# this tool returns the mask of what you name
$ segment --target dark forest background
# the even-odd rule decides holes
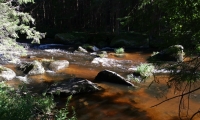
[[[28,5],[21,7],[23,11],[29,12],[36,20],[36,25],[38,30],[42,32],[47,32],[47,37],[54,37],[55,33],[73,32],[96,33],[108,33],[112,34],[129,33],[133,32],[145,35],[151,40],[155,43],[158,42],[163,43],[166,47],[174,44],[180,44],[187,48],[192,48],[198,44],[199,44],[200,33],[199,31],[200,25],[198,21],[200,20],[200,15],[199,11],[200,7],[198,0],[192,2],[189,0],[178,0],[174,1],[170,0],[165,1],[159,0],[93,0],[36,0],[34,4]]]

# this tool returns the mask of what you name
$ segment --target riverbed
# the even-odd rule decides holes
[[[167,89],[166,82],[168,79],[168,75],[164,74],[160,74],[155,76],[157,80],[161,81],[159,84],[154,82],[155,83],[151,84],[155,78],[151,77],[146,80],[146,82],[138,83],[135,85],[138,87],[129,87],[112,83],[102,82],[97,84],[105,90],[100,92],[94,93],[74,95],[70,103],[70,105],[74,106],[77,116],[78,120],[175,120],[179,119],[178,116],[179,98],[174,99],[152,108],[150,107],[164,100],[177,94],[178,93],[174,93],[173,89]],[[151,55],[151,51],[140,49],[130,51],[126,52],[124,57],[118,57],[114,56],[113,51],[108,51],[108,58],[118,60],[127,60],[131,61],[131,64],[127,63],[123,63],[123,67],[109,67],[98,65],[91,64],[91,61],[95,58],[92,55],[78,52],[73,52],[67,49],[54,48],[46,46],[39,48],[29,49],[28,57],[21,58],[21,61],[29,61],[45,59],[64,60],[68,60],[70,64],[69,67],[58,71],[55,75],[50,74],[47,72],[41,75],[37,75],[29,77],[30,81],[29,87],[30,86],[39,92],[47,88],[49,86],[45,83],[51,83],[53,82],[65,80],[72,77],[76,77],[83,78],[93,81],[99,72],[106,69],[111,70],[125,77],[130,72],[127,68],[139,66],[139,64],[147,62],[146,59]],[[190,107],[188,112],[188,116],[199,110],[200,98],[200,93],[194,93],[190,102]],[[14,65],[9,64],[4,65],[14,70],[20,77],[24,75],[18,72]],[[62,97],[58,102],[60,103],[57,105],[62,107],[64,103],[67,99],[67,97]],[[14,86],[15,86],[21,83],[18,81],[12,80],[7,83]],[[182,116],[186,120],[190,118]],[[198,115],[196,120],[200,119]],[[66,46],[61,46],[64,48]]]

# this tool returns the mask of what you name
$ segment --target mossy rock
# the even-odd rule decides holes
[[[183,62],[183,59],[185,54],[183,50],[184,49],[182,45],[174,45],[170,46],[171,47],[165,49],[160,52],[158,52],[150,57],[148,60],[153,62],[154,61],[170,61]]]

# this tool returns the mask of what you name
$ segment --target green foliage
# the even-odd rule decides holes
[[[25,4],[30,2],[33,3],[34,3],[34,0],[19,0],[17,1],[21,4],[25,3]]]
[[[199,43],[200,35],[200,31],[199,29],[200,25],[198,21],[200,20],[200,12],[199,14],[200,8],[200,1],[198,0],[191,1],[189,0],[175,0],[177,1],[169,0],[140,0],[137,2],[135,2],[135,6],[131,10],[131,12],[128,12],[126,16],[125,14],[123,17],[118,18],[118,19],[123,27],[133,27],[133,30],[137,32],[146,33],[150,38],[150,43],[151,43],[156,47],[157,47],[161,48],[170,46],[176,44],[180,44],[187,48],[191,48],[195,45]],[[127,9],[130,8],[130,5],[127,5]],[[131,1],[126,1],[127,3]]]
[[[28,92],[26,88],[25,90],[24,87],[16,91],[15,89],[8,86],[3,82],[1,82],[0,85],[0,119],[3,120],[19,120],[38,119],[50,119],[48,118],[53,116],[49,116],[49,114],[53,115],[57,120],[65,120],[69,117],[67,115],[69,114],[68,109],[68,103],[67,101],[66,107],[61,110],[54,110],[55,104],[53,98],[53,96],[47,96],[44,94],[43,96],[35,94],[34,95]],[[70,118],[68,119],[75,120],[76,120],[75,113],[74,113],[72,118]],[[62,115],[62,117],[59,116]]]
[[[118,57],[124,57],[125,56],[124,52],[124,48],[120,47],[122,48],[119,48],[115,49],[115,56]]]
[[[26,34],[27,38],[26,36],[27,39],[32,39],[33,41],[31,42],[35,43],[39,43],[39,40],[45,36],[45,34],[43,33],[41,33],[35,30],[35,27],[29,27],[35,24],[34,22],[35,22],[33,18],[27,13],[21,12],[16,9],[19,8],[15,5],[14,7],[13,5],[10,0],[6,1],[2,0],[0,2],[0,45],[0,50],[3,55],[7,55],[8,57],[8,59],[10,59],[14,56],[19,56],[23,54],[24,56],[26,53],[26,49],[16,43],[16,38],[19,38],[18,34]],[[20,4],[24,3],[33,2],[33,0],[20,0],[18,1],[12,1],[12,2],[16,2],[16,4]],[[21,54],[13,54],[13,52],[17,52]]]
[[[70,113],[68,109],[68,105],[70,100],[71,100],[72,96],[69,96],[66,104],[66,107],[61,109],[62,110],[57,111],[57,112],[56,116],[55,114],[56,120],[67,120],[65,119],[70,120],[77,120],[76,115],[76,114],[73,107],[72,108],[74,112],[73,113],[72,117],[70,118],[67,117],[69,114]]]
[[[197,50],[195,51],[199,53],[200,51],[200,44],[197,44],[195,48]]]
[[[138,73],[142,76],[140,77],[146,78],[152,76],[152,72],[153,73],[155,67],[151,64],[145,63],[140,64],[137,68],[136,73]]]
[[[115,53],[118,54],[124,54],[124,48],[120,47],[122,48],[119,48],[115,49]]]
[[[10,4],[2,3],[1,1],[0,6],[0,19],[0,32],[1,40],[3,39],[10,38],[14,39],[18,38],[18,33],[25,34],[27,35],[27,39],[33,39],[33,42],[35,42],[39,43],[39,39],[43,38],[44,36],[44,34],[37,31],[36,31],[34,27],[30,27],[30,25],[34,25],[34,19],[28,13],[24,13],[16,10],[15,7]],[[23,3],[31,2],[33,0],[21,0],[18,2]]]

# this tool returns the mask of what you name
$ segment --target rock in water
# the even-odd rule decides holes
[[[42,63],[36,60],[32,62],[23,62],[18,65],[18,69],[22,71],[26,74],[31,75],[36,75],[45,73],[45,70],[43,66],[42,67]]]
[[[58,83],[56,83],[50,86],[50,87],[47,91],[47,93],[54,94],[56,95],[57,94],[73,95],[74,94],[88,93],[92,92],[99,91],[102,89],[96,85],[97,84],[91,82],[91,81],[81,78],[71,78],[73,79],[63,81]]]
[[[56,60],[58,61],[54,61],[50,63],[49,68],[50,70],[57,71],[61,69],[65,68],[69,66],[69,62],[66,60]]]
[[[149,58],[149,61],[170,61],[183,62],[184,57],[184,53],[185,54],[183,50],[185,48],[181,45],[175,45],[171,46],[161,51],[156,53]]]
[[[16,77],[16,73],[12,70],[9,68],[5,68],[7,67],[0,66],[0,81],[12,80],[12,79]]]
[[[118,74],[112,71],[106,70],[102,70],[104,71],[99,72],[97,76],[95,77],[95,81],[102,81],[114,83],[119,84],[131,86],[134,86],[134,84],[133,84],[125,79],[125,78]]]

